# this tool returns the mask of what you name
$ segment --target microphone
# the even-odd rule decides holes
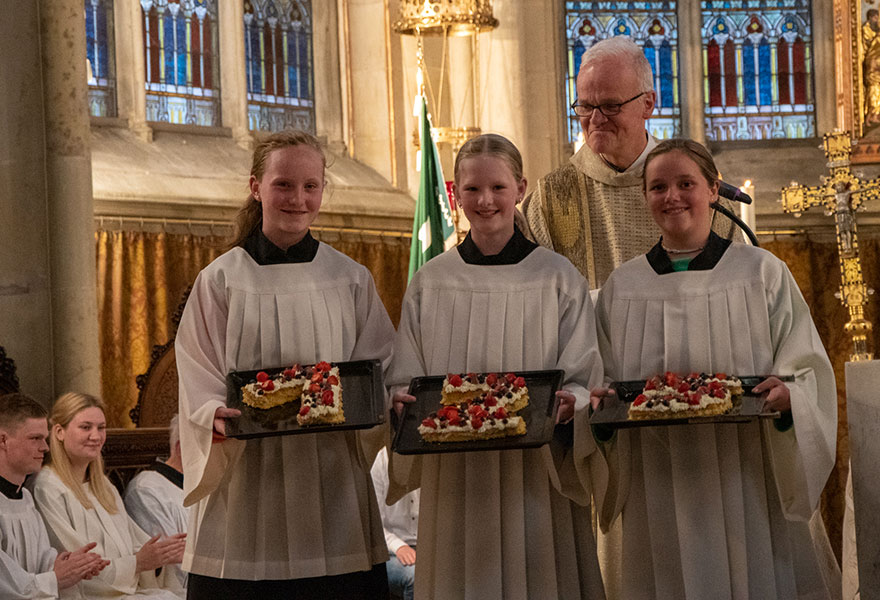
[[[751,204],[753,200],[750,196],[737,187],[723,181],[719,180],[720,186],[718,192],[719,196],[723,197],[730,200],[747,204]]]

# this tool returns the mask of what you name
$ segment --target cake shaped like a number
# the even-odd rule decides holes
[[[628,411],[629,419],[679,418],[686,417],[721,415],[733,407],[732,398],[743,394],[742,383],[738,378],[722,373],[709,374],[703,373],[692,373],[686,376],[670,372],[647,379],[641,394],[636,397],[630,405]]]
[[[342,390],[338,367],[322,360],[314,365],[294,365],[273,376],[263,371],[257,372],[256,379],[241,387],[242,402],[254,408],[266,410],[300,400],[300,406],[297,416],[297,422],[302,426],[321,424],[335,424],[345,422],[342,401]]]
[[[462,442],[523,435],[527,432],[525,420],[517,412],[529,404],[528,388],[524,378],[513,373],[495,373],[481,374],[469,373],[465,374],[448,374],[444,380],[441,392],[441,407],[422,421],[418,428],[421,438],[429,442]]]

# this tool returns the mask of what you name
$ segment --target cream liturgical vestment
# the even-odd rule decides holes
[[[448,373],[564,369],[564,387],[577,397],[573,447],[564,448],[557,443],[537,449],[434,454],[415,456],[391,455],[388,502],[394,502],[408,491],[421,487],[415,590],[416,598],[500,600],[604,598],[591,524],[590,500],[592,469],[604,472],[604,461],[593,440],[586,421],[589,387],[601,381],[601,364],[595,339],[593,309],[586,282],[567,259],[529,242],[517,231],[502,255],[514,245],[527,245],[531,252],[513,264],[466,264],[461,249],[479,253],[469,236],[461,245],[431,260],[415,274],[406,292],[387,383],[393,386],[407,385],[412,377]]]
[[[52,599],[58,596],[57,579],[53,570],[57,551],[51,547],[43,520],[36,509],[30,492],[22,487],[21,498],[11,498],[0,492],[0,597],[4,600],[37,600]]]
[[[125,490],[124,502],[126,510],[133,520],[150,536],[161,535],[167,536],[187,532],[187,511],[183,505],[183,475],[165,464],[157,461],[150,469],[142,471],[135,476]],[[182,586],[185,586],[186,575],[177,564],[164,567],[174,573]]]
[[[73,551],[91,542],[98,543],[93,551],[111,562],[96,577],[81,582],[74,588],[64,591],[62,597],[93,599],[149,598],[159,600],[176,600],[185,596],[175,576],[163,569],[158,578],[153,570],[136,573],[136,553],[149,538],[127,515],[121,498],[115,488],[110,484],[116,502],[117,512],[111,515],[100,503],[91,491],[88,483],[84,484],[86,495],[94,507],[87,510],[50,467],[44,467],[37,476],[34,486],[34,500],[45,521],[52,544],[58,549]]]
[[[659,244],[646,256],[636,257],[615,271],[600,292],[596,309],[598,334],[607,380],[639,380],[664,372],[723,372],[741,375],[794,375],[790,388],[793,427],[767,420],[742,424],[667,426],[621,429],[607,447],[611,484],[603,503],[597,500],[603,529],[619,514],[623,522],[621,595],[628,600],[670,598],[694,600],[736,598],[822,599],[839,597],[840,577],[818,510],[819,497],[835,461],[837,406],[834,374],[800,291],[785,264],[766,251],[737,243],[729,246],[713,235],[705,251],[690,264],[702,263],[702,269],[675,273]],[[653,266],[665,262],[669,272],[659,275]]]
[[[366,571],[387,560],[388,554],[369,469],[383,441],[384,430],[326,432],[211,443],[214,410],[226,404],[226,374],[231,371],[364,359],[389,360],[394,331],[368,270],[329,246],[317,243],[313,260],[259,265],[245,249],[237,246],[217,259],[199,274],[183,314],[175,345],[180,384],[180,427],[184,474],[185,504],[192,506],[183,570],[216,578],[252,580],[285,580]]]
[[[623,172],[615,170],[585,144],[570,158],[570,162],[539,180],[536,187],[523,202],[521,208],[533,239],[539,244],[566,256],[588,280],[593,288],[600,288],[614,268],[650,249],[661,234],[646,205],[642,179],[646,157],[658,142],[648,135],[646,147],[638,158]],[[731,222],[725,217],[716,214],[712,228],[723,237],[729,237],[733,229]]]

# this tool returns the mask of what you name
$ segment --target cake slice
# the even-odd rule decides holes
[[[319,362],[315,366],[306,369],[308,381],[301,396],[301,406],[297,416],[297,422],[301,426],[332,424],[337,424],[345,422],[341,387],[338,367],[332,367],[329,363]]]

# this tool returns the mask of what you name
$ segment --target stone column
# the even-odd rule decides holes
[[[243,25],[244,9],[243,2],[237,0],[232,2],[220,2],[218,8],[220,57],[221,65],[221,77],[220,86],[222,125],[231,129],[233,137],[240,146],[250,150],[253,144],[253,139],[249,130],[247,107],[247,87]]]
[[[44,133],[42,84],[41,80],[39,11],[37,2],[11,2],[4,6],[4,14],[0,22],[0,112],[4,115],[3,134],[0,138],[0,343],[15,362],[22,391],[47,404],[53,395],[52,366],[52,324],[49,291],[48,238],[46,211],[46,163],[43,143]]]
[[[145,141],[152,141],[152,130],[146,121],[145,83],[146,79],[144,28],[144,14],[140,3],[133,1],[114,3],[115,42],[118,116],[127,120],[129,129]]]
[[[847,397],[847,418],[849,433],[856,542],[858,557],[858,574],[862,600],[874,600],[880,598],[880,480],[877,476],[877,466],[880,461],[880,391],[877,386],[880,376],[880,360],[857,362],[847,362],[845,366]]]
[[[341,155],[345,150],[341,83],[340,70],[338,11],[337,3],[328,1],[312,3],[312,26],[313,66],[316,132],[319,136],[325,138],[331,151]]]
[[[678,54],[680,63],[679,96],[680,100],[682,135],[704,144],[706,143],[704,116],[704,94],[702,52],[702,18],[698,2],[694,4],[686,4],[679,9],[679,50]]]
[[[55,393],[71,390],[100,395],[100,368],[96,292],[96,275],[90,145],[90,129],[88,112],[85,49],[85,25],[81,0],[41,0],[39,4],[45,129],[49,267],[51,296],[52,352]]]

